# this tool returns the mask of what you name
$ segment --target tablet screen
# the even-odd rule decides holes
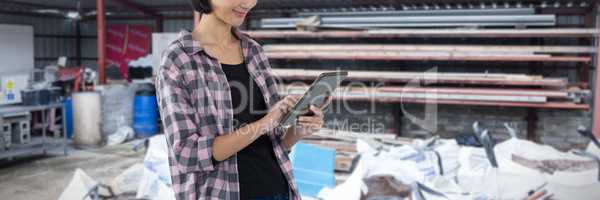
[[[335,90],[342,81],[347,77],[348,73],[345,71],[340,71],[336,72],[329,72],[321,74],[313,83],[298,102],[282,119],[280,125],[286,127],[295,124],[298,116],[304,114],[308,109],[310,105],[314,105],[318,107],[322,107],[326,100],[329,95],[332,95]]]

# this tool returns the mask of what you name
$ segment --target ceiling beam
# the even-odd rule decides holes
[[[67,10],[76,10],[77,8],[73,6],[60,6],[43,4],[35,3],[23,2],[11,0],[5,0],[1,3],[10,4],[24,6],[28,7],[32,7],[48,9]]]
[[[370,1],[348,1],[347,6],[361,6],[384,5],[392,6],[405,5],[409,5],[413,4],[417,5],[422,4],[429,4],[427,5],[437,4],[442,5],[458,3],[471,3],[474,5],[480,5],[482,2],[489,6],[494,2],[510,3],[513,4],[517,2],[523,3],[527,6],[527,3],[539,3],[543,0],[505,0],[501,1],[497,0],[481,0],[477,1],[471,0],[400,0],[396,1],[382,0],[372,0]],[[339,7],[339,2],[332,1],[329,3],[325,2],[323,3],[309,5],[298,2],[278,3],[274,3],[271,1],[267,2],[263,1],[256,6],[255,10],[268,9],[282,9],[305,8],[334,8]],[[154,10],[167,11],[187,11],[191,10],[191,6],[184,4],[170,4],[166,5],[160,5],[148,6]],[[585,8],[553,8],[547,10],[557,10],[554,12],[567,12],[572,13],[578,11],[592,9],[587,7]],[[590,0],[589,4],[594,5],[591,3],[599,1],[597,0]],[[579,5],[580,2],[575,1],[575,5]]]
[[[593,6],[588,6],[590,7],[582,7],[562,8],[539,8],[539,14],[548,14],[567,15],[581,15],[585,14],[590,13],[593,11]]]
[[[192,11],[192,7],[189,5],[154,5],[156,6],[152,6],[150,7],[156,10],[167,11]]]
[[[13,15],[21,16],[34,17],[52,18],[61,19],[67,19],[65,16],[57,14],[49,14],[30,12],[18,11],[14,11],[0,10],[0,14]]]
[[[155,10],[148,7],[134,2],[130,0],[111,0],[114,2],[133,10],[135,10],[144,14],[144,15],[156,18],[161,18],[162,16],[156,11]]]

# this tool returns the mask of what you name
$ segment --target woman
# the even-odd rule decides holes
[[[192,32],[185,30],[181,31],[178,38],[164,51],[156,82],[158,101],[169,149],[169,158],[174,192],[177,199],[300,199],[292,176],[291,167],[287,152],[303,136],[312,134],[323,126],[323,113],[321,108],[310,107],[310,114],[299,117],[297,124],[284,130],[278,127],[278,122],[298,100],[297,97],[287,96],[282,100],[277,91],[277,86],[268,61],[260,45],[237,29],[243,22],[246,15],[256,4],[256,0],[190,0],[195,11],[202,13],[201,19]],[[331,101],[330,97],[325,106]]]

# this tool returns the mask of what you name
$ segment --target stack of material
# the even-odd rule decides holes
[[[376,87],[365,84],[352,84],[338,88],[334,95],[334,99],[342,100],[387,102],[400,103],[427,103],[493,106],[533,107],[550,108],[581,109],[589,109],[588,105],[580,103],[578,97],[584,95],[589,91],[574,89],[565,89],[567,83],[562,79],[544,78],[540,76],[531,76],[516,74],[484,74],[434,73],[398,72],[382,72],[350,71],[347,80],[352,81],[380,81],[380,83],[408,83],[407,86],[384,86],[380,84]],[[313,70],[276,69],[272,71],[281,79],[288,80],[312,80],[325,71]],[[282,85],[279,89],[282,94],[302,94],[310,87],[304,83],[292,83],[286,85]],[[430,84],[450,84],[473,85],[473,87],[439,86],[420,86],[423,82]],[[520,86],[520,88],[495,88],[475,87],[481,85]]]
[[[543,28],[541,29],[451,29],[406,29],[366,30],[362,31],[350,30],[319,31],[320,32],[308,31],[272,30],[246,31],[252,38],[259,39],[316,39],[355,38],[359,38],[363,39],[374,38],[394,38],[409,37],[420,38],[424,37],[433,38],[529,38],[533,37],[556,38],[590,38],[596,35],[598,31],[595,29],[571,28]]]
[[[115,84],[104,86],[97,88],[101,95],[102,111],[102,126],[101,128],[104,141],[111,135],[115,133],[120,127],[132,127],[133,111],[133,105],[136,87],[135,85],[128,85]]]
[[[345,80],[354,81],[366,81],[392,83],[396,83],[419,82],[435,84],[437,83],[442,84],[480,85],[513,86],[533,86],[559,88],[566,88],[567,84],[566,80],[558,78],[546,78],[539,76],[520,74],[481,73],[452,73],[430,72],[409,72],[387,71],[362,71],[354,70],[348,72],[348,76]],[[318,77],[321,73],[327,72],[332,70],[316,70],[294,69],[273,69],[273,73],[279,78],[283,80],[294,80],[311,81]]]
[[[596,52],[596,48],[581,46],[511,46],[473,45],[381,45],[365,44],[361,45],[351,44],[321,45],[299,44],[287,44],[283,45],[265,45],[264,48],[269,58],[274,59],[312,59],[335,60],[421,60],[444,61],[511,61],[515,62],[532,61],[555,62],[590,62],[591,58],[587,56],[553,55],[551,54],[591,54]]]
[[[301,13],[295,18],[267,18],[261,19],[260,28],[276,28],[280,29],[291,28],[296,28],[298,24],[306,20],[307,17],[318,17],[316,25],[320,27],[329,28],[397,28],[420,27],[529,27],[552,26],[556,25],[556,19],[555,15],[535,15],[535,8],[517,8],[513,9],[467,9],[445,10],[423,10],[409,11],[405,10],[391,11],[385,11],[343,12],[323,12]]]

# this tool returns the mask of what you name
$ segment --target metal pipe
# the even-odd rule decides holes
[[[97,64],[99,84],[106,84],[105,70],[106,66],[105,67],[106,61],[106,35],[105,12],[105,0],[96,0],[97,14],[96,18],[97,24],[97,43],[98,59]]]
[[[517,102],[485,101],[463,100],[437,99],[402,98],[393,97],[381,96],[374,97],[373,95],[351,95],[337,94],[333,96],[333,100],[356,101],[374,101],[378,102],[391,103],[404,103],[427,104],[450,105],[458,105],[481,106],[506,107],[514,107],[535,108],[558,109],[567,109],[571,110],[575,109],[580,110],[589,110],[589,104],[579,104],[568,102],[551,102],[541,103]],[[281,91],[279,92],[286,95],[291,93],[288,91]],[[300,94],[303,92],[299,92]]]
[[[300,22],[305,19],[303,18],[263,18],[262,20],[261,18],[261,23],[264,24],[271,24],[288,23],[295,23]]]
[[[384,17],[327,17],[321,18],[321,22],[327,24],[341,24],[364,23],[475,23],[482,23],[497,22],[501,23],[512,22],[555,22],[555,15],[518,15],[486,16],[482,15],[480,16],[454,16],[450,17],[446,16],[430,16],[408,17],[392,17],[388,16]]]
[[[75,39],[76,49],[76,64],[77,66],[81,66],[82,65],[82,61],[81,52],[82,48],[81,41],[82,43],[81,37],[82,39],[81,32],[81,22],[77,21],[75,23],[75,28],[76,34]]]
[[[42,8],[47,9],[66,10],[77,10],[77,8],[76,7],[62,6],[49,5],[45,4],[35,3],[31,3],[19,1],[11,0],[3,0],[2,3],[17,5],[28,7]],[[32,1],[30,2],[34,2],[36,1]]]
[[[446,16],[409,16],[411,17],[403,16],[400,17],[396,16],[386,16],[364,17],[324,17],[320,18],[321,23],[326,24],[340,24],[363,23],[461,23],[484,22],[490,23],[513,22],[555,22],[556,18],[555,15],[508,15],[486,16],[480,15],[482,16],[454,16],[450,17]],[[305,20],[305,18],[265,18],[260,20],[262,24],[288,24],[292,23],[294,24]]]
[[[596,61],[594,85],[594,102],[593,107],[594,105],[593,118],[593,132],[596,137],[596,138],[600,138],[600,75],[599,71],[600,63],[600,52],[599,50],[596,56]],[[596,29],[600,30],[600,3],[596,3]],[[595,38],[596,40],[596,47],[600,49],[600,36],[597,35]]]
[[[496,16],[431,16],[409,17],[392,17],[388,16],[366,17],[324,17],[320,19],[320,25],[326,27],[338,27],[342,28],[359,27],[444,27],[467,26],[552,26],[556,24],[556,17],[553,15],[517,15],[513,16],[507,15],[500,15]],[[261,20],[261,27],[266,28],[295,28],[297,23],[302,22],[305,18],[267,18]]]
[[[323,17],[342,16],[350,16],[354,17],[359,16],[419,16],[417,15],[425,16],[448,15],[531,15],[535,14],[535,8],[515,8],[513,9],[467,9],[445,10],[404,10],[382,11],[366,11],[344,12],[304,12],[298,13],[298,16],[303,17],[308,17],[316,15]]]
[[[157,17],[155,20],[156,32],[163,32],[163,17]]]
[[[564,79],[556,78],[545,78],[521,74],[499,74],[487,73],[483,74],[459,73],[452,73],[440,72],[434,73],[412,72],[378,71],[357,71],[349,70],[347,80],[356,81],[379,81],[389,83],[403,83],[413,81],[449,84],[472,85],[490,85],[513,86],[524,86],[533,87],[537,86],[551,88],[567,88],[567,83]],[[279,68],[273,70],[274,75],[283,80],[298,80],[311,81],[328,70],[283,69]]]
[[[411,52],[415,53],[422,52],[451,52],[458,53],[460,52],[478,54],[487,54],[489,53],[503,55],[508,55],[519,54],[517,55],[540,53],[562,53],[567,54],[596,53],[597,48],[586,46],[543,46],[521,45],[438,45],[416,44],[352,44],[343,43],[339,44],[273,44],[264,46],[264,50],[268,52],[297,51],[324,51],[347,52],[351,51],[372,52]]]
[[[0,9],[0,14],[13,15],[31,17],[47,18],[60,19],[67,19],[64,15],[58,14],[46,14],[31,12],[20,11],[16,11],[6,10]]]
[[[357,24],[341,24],[325,25],[321,25],[321,27],[332,28],[407,28],[430,27],[483,27],[481,26],[490,27],[514,27],[518,26],[533,27],[541,27],[554,26],[556,23],[551,23],[546,23],[433,23],[411,24],[400,24],[396,23],[382,24],[371,23]],[[296,28],[296,24],[267,24],[265,25],[261,25],[261,28],[288,29]]]
[[[445,61],[480,61],[484,62],[495,61],[518,62],[536,61],[541,62],[582,62],[587,63],[592,61],[591,57],[581,56],[559,56],[537,55],[474,55],[460,54],[458,55],[450,53],[425,54],[392,53],[384,52],[375,53],[363,52],[338,52],[316,51],[299,51],[295,52],[266,52],[267,56],[272,59],[278,59],[299,60],[308,59],[313,60],[317,59],[326,60],[384,60],[388,61],[395,60]]]
[[[269,31],[265,30],[255,31],[244,31],[253,38],[260,39],[302,38],[400,38],[405,37],[456,38],[509,38],[589,38],[593,38],[597,33],[596,28],[587,28],[583,29],[575,28],[550,28],[548,29],[461,29],[391,29],[360,31],[321,31],[317,32],[305,31],[294,31],[290,30],[284,31]]]

